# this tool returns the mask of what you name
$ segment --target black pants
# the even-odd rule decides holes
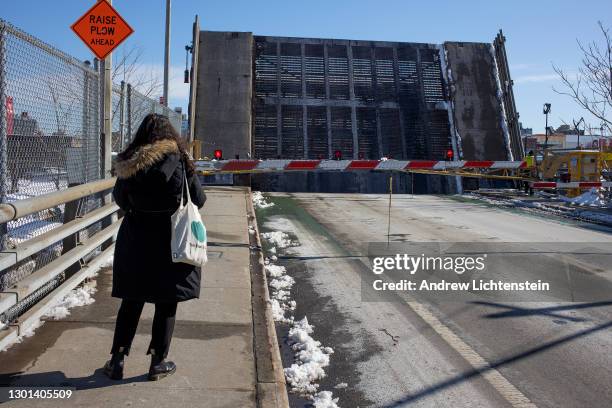
[[[118,312],[111,354],[121,352],[128,356],[135,335],[142,310],[144,306],[144,302],[136,301],[132,301],[124,299]],[[156,303],[152,329],[152,338],[148,349],[147,354],[152,354],[166,358],[168,354],[174,328],[177,305],[177,303]]]

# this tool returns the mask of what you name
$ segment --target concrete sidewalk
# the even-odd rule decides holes
[[[101,367],[108,358],[119,300],[110,297],[112,272],[103,270],[96,280],[98,292],[92,305],[73,309],[66,319],[46,322],[35,334],[0,355],[0,386],[57,386],[76,387],[76,393],[67,401],[41,400],[12,401],[7,406],[182,407],[230,407],[281,406],[284,398],[272,395],[261,395],[264,388],[256,367],[263,367],[267,371],[263,377],[275,379],[271,361],[257,362],[256,358],[273,358],[275,350],[264,350],[275,343],[275,339],[254,339],[253,318],[261,326],[265,310],[257,310],[264,302],[253,302],[250,265],[253,258],[248,230],[252,210],[249,190],[245,188],[206,188],[208,199],[202,212],[208,232],[209,246],[209,262],[204,269],[201,298],[179,304],[176,326],[169,358],[177,363],[177,374],[157,382],[146,381],[149,359],[145,354],[150,337],[153,309],[152,305],[145,306],[131,354],[126,360],[125,379],[119,382],[109,380],[102,374]],[[281,388],[273,387],[275,394]]]

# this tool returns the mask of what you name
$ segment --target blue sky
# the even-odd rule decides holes
[[[500,28],[504,31],[518,109],[524,126],[542,132],[544,127],[543,102],[552,102],[551,124],[556,126],[582,116],[593,126],[599,127],[599,123],[578,108],[569,98],[553,92],[552,87],[560,85],[552,69],[554,63],[570,72],[575,72],[581,62],[576,40],[587,42],[600,38],[596,22],[600,20],[608,27],[612,27],[612,0],[572,0],[499,1],[451,0],[423,1],[311,0],[302,2],[269,0],[250,1],[188,0],[173,0],[171,106],[187,106],[188,85],[181,84],[185,56],[184,47],[191,39],[191,28],[195,13],[200,15],[203,30],[249,31],[261,35],[293,36],[440,43],[447,41],[491,42]],[[91,59],[91,54],[70,29],[70,25],[93,4],[93,0],[33,0],[5,1],[0,10],[0,16],[20,28],[81,59]],[[114,5],[136,31],[124,44],[127,49],[138,45],[143,51],[142,63],[152,72],[161,73],[163,54],[165,0],[113,0]]]

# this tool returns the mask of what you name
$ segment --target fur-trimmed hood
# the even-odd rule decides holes
[[[169,154],[174,153],[178,153],[179,149],[176,141],[168,139],[163,139],[150,144],[144,145],[138,148],[129,158],[122,160],[118,158],[115,164],[115,171],[118,178],[126,179],[133,176],[140,171],[148,168],[160,161]]]

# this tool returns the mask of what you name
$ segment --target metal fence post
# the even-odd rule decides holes
[[[7,175],[8,164],[7,145],[8,126],[7,115],[7,105],[6,62],[6,27],[4,22],[0,20],[0,203],[6,203],[8,182]],[[3,223],[0,227],[0,250],[5,250],[5,238],[7,231],[7,224]]]
[[[119,147],[119,151],[123,151],[124,147],[124,128],[125,124],[124,119],[125,97],[125,81],[121,81],[120,91],[119,112],[120,117],[119,140],[120,142]]]
[[[127,131],[128,143],[131,143],[132,137],[132,86],[128,82],[127,87]]]

